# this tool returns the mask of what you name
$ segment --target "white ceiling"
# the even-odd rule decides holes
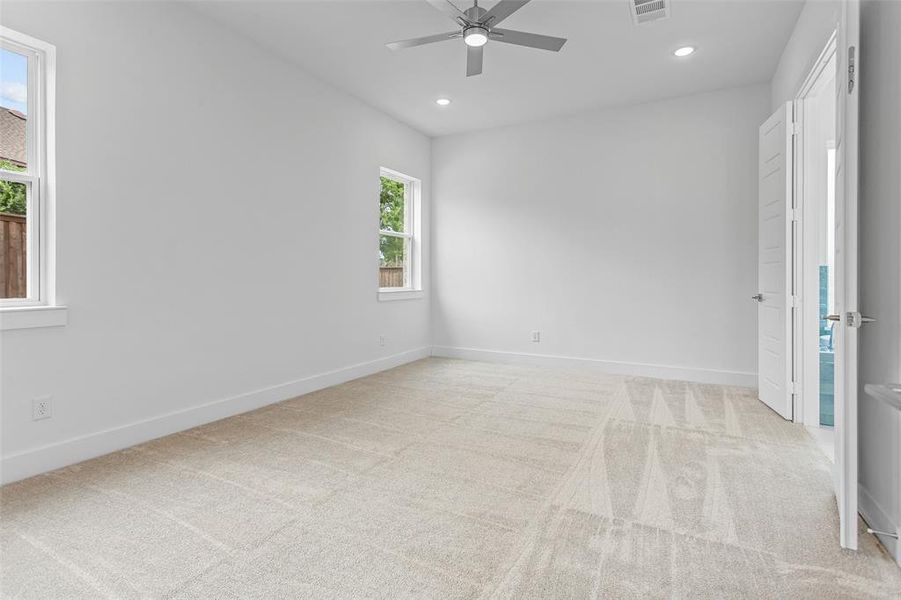
[[[504,22],[503,27],[569,38],[560,54],[490,42],[485,48],[484,74],[465,78],[465,48],[462,41],[455,40],[393,52],[384,47],[386,42],[454,30],[454,22],[422,0],[198,1],[195,8],[335,86],[431,136],[534,120],[596,107],[615,106],[769,81],[802,7],[802,0],[671,0],[671,18],[637,27],[631,23],[628,0],[534,0]],[[687,59],[675,59],[671,50],[683,45],[696,45],[699,51]],[[439,108],[433,100],[443,96],[453,99],[451,107]],[[454,0],[465,9],[464,0]],[[495,2],[486,0],[486,9]]]

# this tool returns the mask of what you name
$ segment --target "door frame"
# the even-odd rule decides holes
[[[792,319],[792,348],[794,393],[793,422],[819,428],[819,340],[805,338],[804,319],[812,313],[819,313],[818,292],[814,294],[806,282],[804,263],[813,241],[803,234],[807,230],[806,213],[815,218],[819,214],[809,206],[810,200],[805,193],[806,158],[804,141],[805,119],[805,101],[819,81],[825,70],[833,60],[837,51],[838,33],[837,28],[831,34],[826,44],[798,91],[793,102],[794,124],[793,182],[795,219],[792,244],[792,289],[796,298]],[[812,360],[818,361],[815,369],[810,368]]]

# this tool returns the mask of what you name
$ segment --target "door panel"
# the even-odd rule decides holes
[[[763,297],[758,302],[758,387],[760,400],[786,419],[792,419],[792,393],[791,386],[792,368],[791,335],[792,329],[791,306],[791,262],[788,257],[791,245],[792,191],[792,107],[788,102],[761,126],[759,135],[758,278],[758,291]]]
[[[835,328],[835,461],[834,481],[840,520],[840,543],[843,548],[857,549],[858,475],[857,455],[858,329],[861,320],[849,321],[849,314],[858,314],[858,101],[857,82],[851,83],[850,59],[853,55],[855,74],[860,72],[859,41],[859,0],[843,0],[841,19],[838,25],[836,105],[836,174],[835,197],[835,308],[842,321]]]

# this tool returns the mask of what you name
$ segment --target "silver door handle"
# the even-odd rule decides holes
[[[751,297],[752,299],[757,301],[758,302],[763,302],[763,294],[761,293],[759,293]]]
[[[875,318],[864,316],[852,311],[851,313],[847,313],[849,323],[848,324],[853,327],[858,327],[862,324],[876,322]],[[826,320],[840,322],[841,320],[841,316],[836,314],[834,315],[828,315],[824,317]]]

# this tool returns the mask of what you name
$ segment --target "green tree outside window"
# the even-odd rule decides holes
[[[405,185],[401,182],[382,176],[381,181],[380,206],[380,230],[402,233],[406,230],[404,222],[405,212]],[[380,239],[381,262],[383,266],[402,266],[404,261],[404,239],[382,235]]]
[[[25,215],[27,203],[26,196],[26,187],[23,183],[0,180],[0,212],[21,215]],[[24,168],[7,161],[0,161],[0,169],[11,171],[24,171]]]

